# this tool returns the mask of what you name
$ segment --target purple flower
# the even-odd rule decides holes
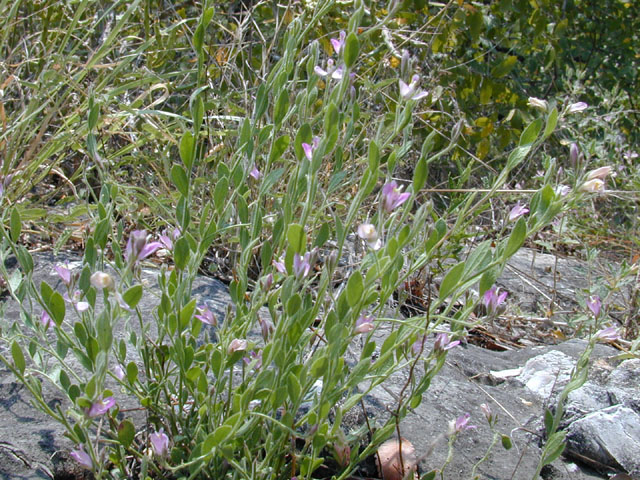
[[[82,293],[80,290],[76,290],[71,298],[68,293],[63,293],[63,299],[68,302],[74,305],[78,312],[83,312],[89,309],[89,303],[85,301],[81,301],[80,298],[82,298]]]
[[[345,31],[340,31],[339,35],[339,39],[331,38],[330,41],[336,54],[339,55],[345,43],[346,34]]]
[[[397,183],[393,180],[382,187],[382,193],[383,209],[387,212],[391,212],[396,208],[404,203],[411,195],[409,192],[401,193],[402,187],[398,187]]]
[[[568,108],[566,113],[569,114],[581,112],[587,109],[588,108],[588,104],[584,102],[576,102],[578,103],[571,104]]]
[[[148,236],[146,230],[135,230],[131,232],[125,251],[125,256],[127,261],[135,263],[142,260],[150,255],[163,246],[163,244],[159,242],[148,242]]]
[[[359,334],[363,334],[371,332],[375,327],[374,323],[375,317],[369,316],[361,315],[356,322],[354,332],[357,336]]]
[[[405,100],[419,100],[429,95],[427,91],[417,90],[418,85],[420,80],[420,76],[416,74],[417,75],[413,75],[411,82],[407,85],[403,80],[399,79],[399,86],[400,96]]]
[[[314,137],[311,144],[305,143],[303,142],[301,145],[304,152],[306,158],[310,161],[312,160],[313,155],[313,151],[318,147],[320,140],[318,137]]]
[[[247,340],[235,338],[230,343],[228,349],[228,354],[231,355],[236,352],[239,351],[244,351],[248,348],[248,344]]]
[[[258,322],[260,326],[262,335],[265,342],[267,342],[274,330],[274,326],[273,322],[269,319],[264,319],[258,314]]]
[[[249,176],[250,176],[257,181],[262,177],[262,173],[258,170],[256,166],[254,165],[253,169],[250,171]]]
[[[160,430],[154,433],[149,435],[149,438],[154,454],[160,457],[166,456],[168,452],[169,440],[168,436],[164,432],[162,427]]]
[[[459,417],[454,421],[451,422],[450,427],[450,434],[457,434],[463,431],[478,428],[473,425],[469,425],[468,423],[470,419],[470,413],[466,413]]]
[[[243,357],[243,360],[246,365],[252,364],[250,363],[256,359],[255,370],[259,370],[261,368],[262,364],[262,353],[260,352],[251,351],[248,356]]]
[[[40,320],[41,322],[44,326],[45,330],[49,328],[49,327],[53,327],[56,325],[55,324],[47,312],[43,310],[40,316]]]
[[[509,221],[513,221],[526,214],[530,211],[529,210],[526,206],[521,205],[519,201],[516,204],[511,210],[509,214]]]
[[[302,256],[296,253],[293,258],[293,272],[297,279],[301,279],[306,277],[309,273],[311,267],[310,262],[310,252],[306,252],[304,256]]]
[[[82,447],[81,447],[76,450],[72,450],[69,455],[73,459],[77,462],[84,467],[88,469],[93,469],[93,463],[90,456],[86,453]]]
[[[620,340],[621,336],[617,328],[612,326],[607,328],[603,329],[596,333],[596,340],[611,341]]]
[[[357,231],[357,235],[363,240],[364,240],[371,249],[376,250],[380,249],[382,245],[382,241],[379,237],[374,225],[366,223],[358,226]]]
[[[601,309],[601,301],[598,295],[591,295],[587,300],[587,306],[596,318],[599,314]]]
[[[54,268],[58,275],[61,279],[64,284],[68,287],[70,286],[72,278],[71,274],[71,270],[67,267],[60,265],[55,265]]]
[[[488,405],[484,403],[480,405],[480,407],[483,412],[483,413],[489,424],[492,424],[494,417],[491,409],[489,405]]]
[[[315,66],[314,71],[317,74],[323,77],[329,76],[334,79],[338,80],[342,79],[344,72],[344,66],[334,66],[334,61],[330,58],[327,62],[327,71],[318,66]]]
[[[288,273],[287,272],[283,257],[278,260],[273,260],[273,264],[278,272],[279,272],[286,275]]]
[[[494,314],[498,311],[499,307],[503,304],[506,298],[508,293],[506,291],[500,292],[500,289],[494,286],[485,292],[483,299],[483,303],[487,310],[488,314]]]
[[[562,197],[566,196],[569,192],[571,190],[569,186],[560,184],[562,185],[560,185],[556,186],[554,191],[556,195]]]
[[[122,381],[125,377],[125,373],[123,369],[120,365],[115,365],[113,369],[113,372],[116,377],[117,378]]]
[[[424,349],[424,345],[426,341],[426,335],[423,335],[423,336],[417,339],[412,345],[412,351],[414,355],[419,355]]]
[[[100,400],[98,400],[92,404],[87,413],[88,417],[93,418],[104,414],[115,405],[116,401],[115,401],[114,397],[110,396]]]
[[[579,149],[577,145],[578,144],[573,143],[570,145],[569,160],[571,167],[575,167],[577,163],[579,155]]]
[[[434,345],[434,351],[441,352],[449,350],[460,344],[460,340],[451,341],[447,333],[441,333],[436,336],[436,339]]]
[[[213,326],[217,326],[217,320],[215,316],[211,310],[206,306],[198,307],[199,313],[193,316],[205,324]]]
[[[159,238],[160,243],[168,250],[173,250],[173,242],[178,239],[181,234],[181,230],[175,227],[170,236],[165,228]]]
[[[269,291],[272,285],[274,280],[273,273],[269,273],[269,274],[263,277],[262,278],[260,282],[261,286],[261,288],[265,291]]]

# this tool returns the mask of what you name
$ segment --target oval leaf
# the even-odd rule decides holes
[[[444,278],[440,287],[439,296],[442,299],[446,298],[449,294],[453,292],[457,286],[464,270],[465,264],[464,262],[461,262],[456,265],[448,272]]]

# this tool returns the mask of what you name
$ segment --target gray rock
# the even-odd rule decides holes
[[[632,475],[640,475],[640,415],[633,410],[622,405],[616,405],[589,414],[569,425],[567,431],[567,452],[574,455],[583,460],[590,460],[597,464],[613,466],[624,470]]]

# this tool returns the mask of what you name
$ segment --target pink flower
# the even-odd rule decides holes
[[[357,235],[363,240],[364,240],[371,249],[376,250],[380,249],[382,245],[382,241],[380,240],[377,232],[374,225],[370,224],[360,224],[357,229]]]
[[[125,258],[130,262],[136,263],[142,260],[152,254],[158,249],[163,247],[163,244],[159,242],[148,242],[149,235],[148,237],[146,230],[135,230],[131,232],[125,251]]]
[[[310,262],[310,252],[306,252],[304,256],[302,256],[296,253],[293,258],[293,272],[297,279],[301,279],[306,277],[309,273],[311,267]]]
[[[468,424],[470,419],[470,413],[466,413],[459,417],[454,421],[451,422],[450,427],[450,434],[457,434],[463,431],[477,428],[476,426]]]
[[[589,309],[593,314],[596,318],[599,314],[601,309],[601,302],[600,298],[596,295],[591,295],[586,302]]]
[[[339,35],[339,39],[331,38],[330,41],[334,50],[337,55],[339,55],[345,43],[346,34],[345,31],[340,31]]]
[[[235,338],[237,339],[233,339],[229,345],[228,350],[228,354],[231,355],[236,352],[239,351],[244,351],[248,348],[248,344],[247,340],[243,339],[239,339]]]
[[[526,214],[530,211],[529,210],[526,206],[521,205],[519,201],[511,210],[509,214],[509,221],[513,221]]]
[[[320,140],[318,137],[314,137],[311,144],[305,143],[303,142],[301,145],[304,152],[306,158],[310,161],[312,160],[313,155],[313,151],[318,147]]]
[[[160,430],[154,433],[149,435],[149,439],[153,450],[155,455],[162,457],[166,456],[168,452],[169,442],[168,436],[164,432],[162,427]]]
[[[426,341],[426,335],[423,335],[423,336],[417,339],[412,345],[412,351],[414,355],[419,355],[424,349],[424,345]]]
[[[63,299],[70,303],[72,303],[78,312],[83,312],[89,309],[90,306],[88,302],[79,300],[82,298],[82,293],[80,290],[76,290],[71,298],[68,293],[63,293]]]
[[[460,340],[451,341],[447,333],[441,333],[436,336],[436,339],[434,345],[434,351],[441,352],[449,350],[460,344]]]
[[[168,234],[167,229],[163,230],[162,234],[158,237],[161,244],[168,250],[172,250],[174,241],[178,239],[181,235],[181,231],[179,228],[175,228],[171,233],[171,235]]]
[[[61,265],[55,265],[54,268],[64,284],[68,287],[70,286],[72,278],[70,269]]]
[[[375,327],[374,323],[375,318],[370,316],[361,315],[356,322],[354,332],[357,336],[359,334],[363,334],[371,332]]]
[[[382,195],[383,209],[389,213],[399,206],[403,204],[411,195],[409,192],[401,193],[402,187],[398,187],[397,183],[393,180],[382,187]]]
[[[589,171],[586,178],[587,181],[591,180],[596,179],[604,180],[612,171],[612,167],[610,166],[605,166]]]
[[[566,185],[560,185],[556,186],[554,191],[556,195],[562,197],[566,196],[569,192],[570,191],[570,187]]]
[[[88,469],[93,469],[93,463],[90,456],[86,453],[82,447],[81,447],[76,450],[72,450],[69,455],[73,459],[77,462],[84,467]]]
[[[116,377],[117,378],[122,381],[125,377],[125,373],[121,366],[119,365],[115,365],[113,369],[113,373]]]
[[[592,193],[603,193],[605,189],[603,180],[596,178],[594,178],[583,183],[580,188],[581,191]]]
[[[40,316],[40,320],[41,322],[44,326],[45,330],[49,328],[49,327],[53,327],[56,325],[55,324],[47,312],[43,310]]]
[[[262,177],[262,173],[258,170],[256,166],[255,165],[251,171],[250,170],[249,176],[250,176],[257,181]]]
[[[264,319],[258,314],[258,322],[260,326],[262,335],[265,342],[267,342],[274,331],[274,326],[273,322],[269,319]]]
[[[489,424],[491,424],[494,418],[492,411],[489,405],[488,405],[484,403],[480,405],[480,407],[483,412],[483,413]]]
[[[584,102],[576,102],[578,103],[571,104],[568,108],[566,113],[569,114],[582,112],[588,108],[588,104]]]
[[[206,306],[198,307],[199,314],[194,315],[195,318],[206,324],[213,326],[217,326],[217,320],[215,316],[211,310]]]
[[[92,404],[87,413],[88,417],[93,418],[104,414],[115,405],[116,401],[112,396],[105,398],[97,401]]]
[[[279,272],[286,275],[288,273],[287,272],[283,257],[278,260],[273,260],[273,264],[278,272]]]
[[[506,291],[500,292],[500,289],[494,286],[485,292],[483,299],[483,303],[487,310],[488,314],[493,314],[497,312],[499,308],[504,302],[508,294]]]
[[[618,340],[622,337],[616,327],[608,327],[603,329],[596,333],[596,339],[604,341],[613,341]]]
[[[344,72],[344,67],[342,66],[335,67],[332,58],[327,61],[327,71],[318,66],[314,66],[314,72],[319,75],[323,77],[329,76],[334,79],[339,80],[343,78]]]
[[[262,353],[260,352],[251,351],[248,356],[243,357],[243,360],[246,365],[252,364],[250,363],[256,359],[255,370],[259,370],[261,368],[262,364]]]
[[[416,74],[417,75],[413,75],[411,82],[407,85],[403,80],[399,79],[399,88],[400,96],[405,100],[419,100],[427,96],[428,96],[428,92],[423,91],[417,89],[420,80],[420,76]]]

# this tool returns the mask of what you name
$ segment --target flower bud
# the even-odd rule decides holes
[[[544,100],[536,98],[537,97],[530,97],[529,96],[527,105],[534,108],[539,109],[546,112],[548,109],[548,102]]]
[[[576,102],[578,103],[571,104],[568,108],[566,113],[569,114],[582,112],[588,108],[588,104],[584,102]]]
[[[115,281],[112,276],[107,273],[100,271],[96,271],[90,278],[90,282],[95,288],[99,290],[106,289],[109,291],[115,291]]]
[[[581,191],[592,193],[604,193],[604,183],[602,179],[594,178],[596,179],[589,180],[582,184],[580,188]]]
[[[590,180],[597,179],[604,180],[611,172],[612,171],[612,167],[608,166],[604,166],[593,170],[588,173],[586,178],[588,182]]]

